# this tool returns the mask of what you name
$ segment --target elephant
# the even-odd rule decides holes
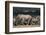
[[[29,15],[18,14],[16,17],[16,23],[14,24],[19,25],[29,25],[30,21],[31,21],[32,17],[33,16]]]
[[[33,25],[38,24],[36,25],[40,24],[40,16],[37,16],[33,17],[31,22]]]

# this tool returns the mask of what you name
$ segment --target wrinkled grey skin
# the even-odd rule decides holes
[[[32,17],[29,15],[18,15],[15,19],[17,20],[15,21],[14,19],[14,23],[17,25],[28,25],[31,20]]]
[[[35,24],[40,25],[40,16],[37,16],[33,17],[31,22],[33,26]]]

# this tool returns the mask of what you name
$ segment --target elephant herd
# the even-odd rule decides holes
[[[15,26],[22,25],[33,25],[40,24],[40,16],[34,16],[28,15],[18,14],[17,16],[13,18],[13,23]]]

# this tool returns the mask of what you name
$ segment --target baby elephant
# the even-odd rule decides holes
[[[36,24],[38,24],[36,25],[40,24],[40,16],[36,16],[34,17],[33,17],[31,22],[33,25]]]

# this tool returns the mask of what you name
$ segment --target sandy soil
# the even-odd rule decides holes
[[[39,27],[41,25],[19,25],[17,26],[13,26],[13,28],[20,28],[31,27]]]

